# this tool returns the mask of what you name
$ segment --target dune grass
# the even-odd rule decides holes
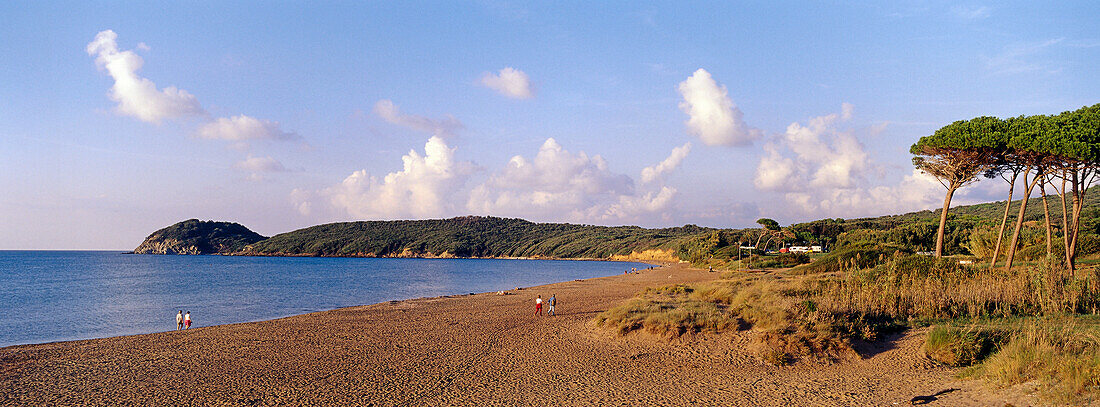
[[[1037,383],[1040,395],[1046,399],[1054,402],[1074,405],[1091,403],[1100,400],[1100,323],[1094,316],[1061,316],[1037,319],[1016,324],[1014,332],[1003,341],[998,350],[981,362],[963,371],[959,376],[983,379],[997,386],[1010,386],[1032,382]]]
[[[927,334],[924,349],[926,355],[932,359],[952,367],[965,367],[970,366],[982,360],[999,349],[1007,340],[1011,333],[1009,329],[994,327],[941,325],[935,327]]]
[[[932,359],[950,366],[967,367],[966,375],[1004,386],[1038,380],[1044,396],[1054,401],[1074,403],[1095,398],[1100,388],[1100,318],[1090,316],[1100,310],[1100,290],[1093,269],[1084,269],[1072,274],[1056,262],[1043,261],[1010,271],[958,264],[958,260],[903,254],[883,255],[870,266],[862,264],[863,252],[835,261],[836,266],[810,273],[796,269],[773,273],[728,273],[719,280],[696,284],[681,284],[645,289],[632,299],[597,316],[598,324],[616,328],[620,334],[643,331],[671,338],[697,334],[746,330],[757,358],[779,366],[808,358],[834,360],[856,356],[851,346],[852,340],[875,340],[885,333],[909,326],[939,324],[927,336],[924,351]]]

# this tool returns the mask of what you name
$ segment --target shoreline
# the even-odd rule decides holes
[[[864,359],[833,364],[801,363],[783,368],[762,364],[745,348],[748,332],[692,336],[670,341],[644,333],[621,336],[592,322],[595,316],[649,286],[709,281],[721,274],[675,265],[624,274],[540,285],[502,295],[494,293],[464,294],[390,301],[266,320],[139,335],[0,348],[0,404],[32,405],[301,404],[445,405],[482,403],[516,405],[555,403],[568,405],[649,404],[855,405],[907,403],[910,397],[950,388],[962,389],[940,397],[946,405],[1003,405],[1006,398],[953,378],[954,370],[933,365],[919,355],[923,332],[907,332],[885,342],[866,346]],[[559,316],[532,316],[534,296],[558,294]]]
[[[192,328],[211,327],[247,323],[256,323],[342,309],[369,306],[386,303],[406,301],[451,298],[482,294],[491,294],[499,291],[486,291],[484,292],[468,292],[449,294],[427,297],[415,297],[391,299],[368,303],[347,305],[334,308],[320,309],[302,313],[292,313],[265,318],[209,325],[203,325]],[[399,257],[403,259],[438,260],[465,260],[469,259],[486,260],[531,260],[535,261],[556,260],[594,261],[647,264],[653,268],[671,266],[670,262],[623,260],[580,259],[516,258],[500,258],[456,257],[452,258],[430,257]],[[0,351],[13,347],[86,341],[173,332],[176,330],[156,331],[87,338],[63,339],[5,345],[0,346]],[[245,257],[309,257],[398,259],[389,257],[358,257],[336,256],[241,256]],[[176,254],[172,255],[145,253],[154,256],[237,256],[226,254]],[[65,252],[112,252],[120,254],[135,254],[137,253],[111,250],[69,250]],[[570,281],[581,281],[615,276],[620,274],[612,274],[608,276],[569,280]],[[530,287],[536,287],[567,282],[568,281],[556,281]],[[504,290],[506,292],[515,292],[515,288]],[[27,252],[32,252],[38,250],[20,250]],[[516,287],[521,290],[529,287]]]
[[[173,256],[216,256],[239,257],[275,257],[298,258],[361,258],[384,259],[432,259],[465,260],[471,259],[486,260],[544,260],[577,261],[631,262],[648,264],[656,266],[665,266],[675,264],[687,264],[682,260],[675,260],[670,259],[664,260],[644,258],[634,258],[629,255],[622,255],[617,258],[615,256],[606,258],[587,258],[583,257],[567,258],[535,256],[531,257],[510,257],[506,256],[468,257],[416,254],[418,255],[387,255],[383,256],[367,255],[324,255],[300,253],[258,253],[244,252],[222,253],[189,254],[173,253],[138,253],[134,251],[124,251],[119,254],[134,255]]]

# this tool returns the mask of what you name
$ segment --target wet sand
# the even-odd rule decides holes
[[[952,389],[928,405],[967,406],[1036,405],[1038,400],[1015,389],[994,390],[979,382],[954,380],[954,370],[938,366],[920,353],[924,330],[912,330],[876,344],[858,346],[863,359],[835,363],[801,362],[793,366],[777,367],[761,363],[746,348],[749,332],[697,336],[671,341],[646,334],[632,334],[622,337],[591,322],[596,315],[648,286],[715,279],[719,274],[675,265],[632,274],[553,284],[508,292],[407,300],[333,310],[273,320],[113,338],[0,348],[0,404],[7,405],[522,405],[704,405],[787,406],[908,405],[911,397]],[[532,316],[534,296],[556,294],[559,300],[557,317]],[[173,315],[167,315],[165,328],[174,329]]]

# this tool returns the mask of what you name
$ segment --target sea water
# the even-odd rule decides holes
[[[0,346],[96,338],[174,330],[177,311],[190,311],[196,327],[270,319],[335,308],[413,298],[497,291],[572,280],[620,274],[633,267],[644,268],[651,265],[639,263],[593,261],[453,259],[403,259],[138,255],[100,251],[0,251]]]

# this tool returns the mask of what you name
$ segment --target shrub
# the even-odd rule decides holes
[[[850,245],[825,255],[811,263],[798,266],[790,271],[794,274],[816,274],[871,267],[882,262],[887,257],[897,253],[899,249],[865,241]]]
[[[983,359],[998,348],[1005,340],[1008,333],[1004,330],[974,328],[970,327],[937,326],[927,334],[924,349],[926,355],[932,359],[953,367],[962,367],[969,366]]]
[[[745,263],[747,268],[756,269],[781,268],[787,268],[797,266],[803,264],[810,263],[810,256],[806,253],[782,253],[777,255],[763,256],[756,255],[749,258]]]

